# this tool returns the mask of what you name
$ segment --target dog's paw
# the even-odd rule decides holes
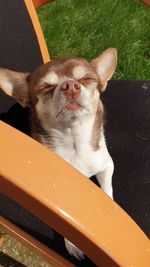
[[[72,243],[66,239],[64,239],[66,248],[70,255],[74,256],[76,258],[81,261],[83,258],[84,260],[84,253],[79,249]]]

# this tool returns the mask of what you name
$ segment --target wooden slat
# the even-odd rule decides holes
[[[150,6],[150,0],[142,0],[142,2],[143,2],[149,6]]]
[[[4,238],[0,236],[0,249],[3,243],[4,239]]]
[[[55,1],[56,0],[32,0],[33,4],[34,4],[35,8],[38,8],[48,3]]]
[[[133,266],[140,267],[149,267],[150,259],[150,243],[147,237],[129,216],[114,202],[107,196],[95,185],[67,163],[56,155],[35,141],[2,122],[0,122],[0,156],[1,160],[0,167],[0,190],[27,209],[31,212],[74,243],[99,266],[108,267],[120,266],[125,267]]]
[[[30,17],[36,34],[39,45],[41,52],[41,54],[43,58],[43,62],[46,63],[51,60],[50,59],[50,58],[46,43],[44,37],[39,21],[37,15],[35,8],[32,1],[30,0],[24,0],[25,3]]]
[[[69,262],[62,257],[58,254],[38,241],[34,238],[17,227],[1,216],[0,217],[0,230],[3,231],[4,231],[16,240],[22,244],[26,247],[30,248],[33,251],[40,256],[46,261],[54,267],[73,267],[74,265]]]

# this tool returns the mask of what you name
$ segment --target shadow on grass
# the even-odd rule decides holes
[[[9,266],[14,267],[24,267],[26,266],[18,262],[9,256],[5,254],[2,252],[0,252],[0,266],[7,267],[11,267]]]

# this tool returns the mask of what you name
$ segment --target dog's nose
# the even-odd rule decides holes
[[[69,97],[70,96],[75,96],[79,94],[80,92],[81,86],[79,82],[77,81],[70,80],[68,81],[63,82],[63,84],[62,84],[60,89],[64,92],[65,95]]]

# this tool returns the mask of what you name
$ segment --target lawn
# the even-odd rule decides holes
[[[116,79],[150,79],[150,8],[137,0],[56,0],[56,1],[45,6],[38,10],[38,12],[46,40],[51,56],[54,58],[62,56],[77,56],[84,57],[89,60],[99,54],[105,49],[109,47],[117,47],[119,56],[118,67],[114,77]]]
[[[0,267],[44,267],[52,267],[52,266],[44,261],[38,256],[33,252],[28,249],[11,237],[9,235],[5,234],[4,236],[4,240],[1,246],[1,243],[0,246]]]

